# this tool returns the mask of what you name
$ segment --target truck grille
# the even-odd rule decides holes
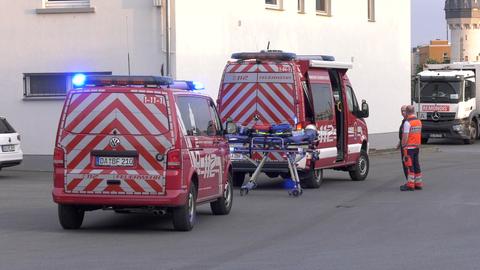
[[[454,112],[442,112],[430,113],[431,112],[427,113],[427,120],[430,121],[451,121],[455,119],[456,113]],[[438,115],[438,119],[434,118],[434,114],[436,114]]]

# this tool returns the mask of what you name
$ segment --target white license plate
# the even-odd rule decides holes
[[[14,152],[15,150],[15,145],[3,145],[2,148],[2,152]]]
[[[243,155],[242,154],[232,153],[230,155],[231,160],[241,160],[243,159]]]
[[[96,157],[96,166],[100,166],[117,167],[130,167],[134,166],[134,158],[132,157]]]
[[[443,134],[430,134],[430,138],[443,138]]]

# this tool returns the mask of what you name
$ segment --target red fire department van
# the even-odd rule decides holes
[[[84,212],[100,209],[122,212],[146,212],[172,215],[174,228],[178,230],[191,230],[196,220],[196,204],[210,203],[212,212],[217,215],[229,214],[232,204],[232,172],[228,146],[214,102],[207,96],[192,92],[200,85],[187,81],[174,81],[167,77],[117,76],[90,76],[78,75],[73,78],[73,83],[77,88],[68,92],[58,128],[54,154],[54,177],[53,200],[57,203],[60,224],[65,229],[78,229],[83,222]]]
[[[302,186],[309,188],[318,188],[322,182],[324,169],[331,169],[348,171],[352,180],[364,180],[367,176],[369,169],[367,125],[364,120],[369,114],[368,105],[364,100],[359,107],[352,85],[348,79],[347,72],[352,67],[351,63],[339,63],[331,56],[297,56],[296,54],[279,51],[263,51],[250,53],[235,53],[225,67],[221,83],[217,102],[219,107],[222,123],[232,122],[248,128],[259,125],[289,124],[297,130],[308,128],[316,129],[318,136],[315,149],[317,157],[313,163],[310,155],[305,162],[305,166],[299,170]],[[246,174],[251,174],[256,168],[255,164],[247,159],[260,160],[255,154],[248,157],[232,153],[233,181],[235,186],[242,185]],[[289,176],[287,163],[281,153],[269,153],[268,162],[262,167],[268,177]],[[231,149],[236,145],[230,145]]]

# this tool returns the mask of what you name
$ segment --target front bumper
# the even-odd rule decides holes
[[[422,120],[422,139],[435,138],[441,138],[464,139],[469,139],[470,134],[469,133],[469,119],[464,119],[460,120],[456,119],[451,121],[441,121],[437,122],[433,121],[428,121]]]
[[[63,188],[54,188],[52,194],[54,202],[60,204],[72,204],[79,205],[100,206],[104,206],[108,207],[113,206],[126,206],[135,207],[144,206],[167,207],[173,207],[185,205],[187,199],[188,189],[176,190],[168,190],[167,188],[165,195],[109,195],[87,194],[81,194],[65,193]]]

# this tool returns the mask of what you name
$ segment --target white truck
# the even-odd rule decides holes
[[[417,74],[415,81],[415,85],[412,101],[417,113],[417,117],[422,121],[422,143],[427,143],[430,138],[442,138],[461,139],[466,144],[473,144],[478,137],[479,124],[480,94],[480,85],[475,83],[480,80],[480,63],[462,62],[449,64],[437,64],[427,65],[425,70]]]

